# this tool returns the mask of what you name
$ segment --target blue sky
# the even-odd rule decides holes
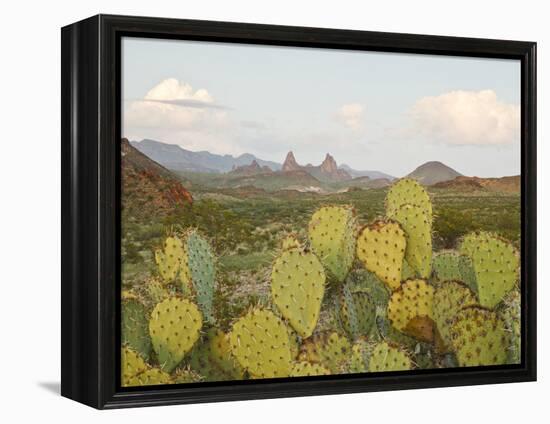
[[[133,140],[149,138],[180,145],[191,150],[205,150],[222,154],[252,153],[263,159],[282,162],[287,151],[293,150],[299,163],[318,163],[330,152],[339,163],[345,163],[356,169],[375,169],[400,177],[428,160],[439,160],[466,175],[489,176],[517,175],[520,171],[519,113],[520,93],[520,66],[519,61],[279,47],[216,43],[125,38],[123,44],[123,135]]]

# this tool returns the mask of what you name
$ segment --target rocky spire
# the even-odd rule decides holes
[[[289,151],[283,164],[282,169],[283,172],[288,171],[293,171],[301,169],[300,165],[296,162],[295,158],[292,151]]]
[[[333,174],[337,172],[338,171],[337,164],[335,160],[331,155],[327,153],[325,158],[324,160],[320,166],[321,171],[326,173],[329,174]]]

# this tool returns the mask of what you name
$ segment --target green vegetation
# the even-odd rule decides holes
[[[493,365],[517,362],[520,343],[517,282],[519,274],[520,195],[491,192],[464,192],[445,189],[426,190],[410,179],[385,189],[351,189],[345,192],[328,194],[302,193],[294,190],[266,191],[258,187],[208,188],[199,177],[192,180],[193,204],[180,207],[173,214],[146,220],[123,210],[122,246],[124,305],[123,382],[128,385],[167,384],[192,381],[391,371],[452,366]]]

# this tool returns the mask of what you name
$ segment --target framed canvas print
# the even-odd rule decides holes
[[[99,15],[62,28],[62,395],[97,408],[107,408],[526,381],[536,380],[536,43],[477,39],[183,20]]]

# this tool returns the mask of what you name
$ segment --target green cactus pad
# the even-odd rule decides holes
[[[345,372],[346,367],[349,355],[351,351],[351,345],[347,338],[335,332],[324,332],[315,335],[310,338],[305,340],[302,345],[299,357],[300,360],[321,364],[330,370],[332,374],[339,374]]]
[[[391,216],[395,215],[396,211],[406,204],[417,207],[425,213],[431,227],[432,224],[432,203],[428,192],[415,180],[407,178],[403,178],[394,183],[390,188],[385,198],[386,215],[391,217]]]
[[[121,333],[122,343],[128,345],[140,354],[144,359],[148,360],[151,350],[151,341],[148,330],[148,323],[149,319],[147,311],[145,307],[137,297],[129,296],[123,296],[121,312]]]
[[[457,252],[453,251],[445,251],[439,253],[432,258],[432,267],[435,278],[440,282],[449,281],[460,281],[466,284],[471,290],[476,291],[476,287],[475,276],[471,259],[467,256],[461,255]]]
[[[309,223],[308,232],[312,250],[319,258],[331,277],[340,282],[344,280],[352,265],[355,255],[356,231],[356,219],[354,209],[350,206],[327,206],[319,209],[314,213]]]
[[[433,304],[434,288],[424,280],[418,279],[405,281],[400,288],[392,293],[388,306],[388,317],[393,327],[404,333],[412,336],[424,341],[431,341],[433,338]]]
[[[504,323],[506,332],[508,333],[510,342],[508,350],[507,363],[512,364],[517,364],[521,362],[521,296],[519,290],[514,290],[508,293],[503,301],[499,306],[498,312]]]
[[[367,270],[371,271],[387,285],[391,291],[400,287],[402,267],[406,246],[406,241],[405,234],[400,225],[395,222],[376,221],[376,222],[362,229],[357,240],[357,256]]]
[[[451,328],[451,336],[453,348],[460,366],[481,366],[505,364],[507,360],[509,341],[509,336],[506,331],[504,322],[495,312],[481,307],[471,306],[473,307],[467,307],[459,311]]]
[[[421,278],[429,278],[431,273],[432,251],[431,217],[429,217],[421,207],[410,205],[403,205],[399,208],[395,209],[389,217],[399,222],[406,235],[406,242],[405,259]]]
[[[413,269],[406,259],[404,259],[403,262],[401,279],[402,281],[410,279],[414,279],[419,277],[417,272]]]
[[[243,370],[238,363],[231,352],[231,347],[228,335],[219,330],[211,328],[206,334],[201,343],[198,343],[190,354],[190,367],[209,381],[215,381],[238,380],[243,378]]]
[[[294,364],[294,365],[290,373],[290,377],[318,376],[323,375],[331,375],[330,370],[329,370],[321,365],[316,363],[311,363],[306,361],[302,361]]]
[[[273,301],[283,316],[287,319],[298,334],[305,338],[311,335],[318,321],[325,285],[325,275],[322,265],[314,254],[298,249],[290,249],[283,252],[276,260],[272,268],[271,281],[271,289]]]
[[[210,323],[214,322],[213,308],[214,294],[216,287],[216,270],[214,262],[214,255],[208,242],[195,230],[189,230],[185,236],[186,244],[187,262],[186,260],[187,270],[183,266],[180,274],[180,278],[184,291],[189,285],[189,278],[193,287],[196,301],[206,321]]]
[[[397,346],[391,345],[386,342],[381,342],[375,346],[369,359],[368,371],[373,372],[404,371],[412,369],[412,362],[408,354]]]
[[[177,237],[169,237],[165,239],[164,250],[157,250],[155,253],[155,259],[158,269],[159,274],[165,281],[170,282],[175,280],[179,272],[182,259],[184,255],[184,249],[182,241]]]
[[[385,306],[389,299],[389,293],[386,286],[375,274],[364,269],[355,269],[357,270],[352,270],[346,279],[345,285],[353,292],[358,291],[366,292],[370,297],[373,303],[378,306]]]
[[[292,365],[288,330],[284,323],[270,311],[265,309],[256,308],[251,310],[234,324],[230,333],[229,338],[231,345],[231,351],[242,367],[248,371],[255,378],[287,377],[290,373]]]
[[[202,325],[202,317],[196,305],[188,300],[175,297],[171,297],[163,301],[156,306],[152,312],[149,324],[149,330],[154,350],[157,354],[158,360],[162,370],[170,372],[181,362],[186,353],[190,351],[199,336]]]
[[[505,295],[515,287],[519,276],[519,257],[515,249],[511,244],[496,236],[486,232],[481,232],[477,233],[471,233],[464,237],[460,245],[460,251],[472,259],[476,277],[478,297],[481,305],[489,308],[493,308],[503,299]]]
[[[451,328],[459,311],[465,307],[472,306],[477,304],[477,299],[475,295],[467,286],[462,283],[454,281],[447,281],[440,284],[436,289],[434,294],[433,309],[433,317],[437,327],[439,335],[445,346],[450,347],[452,343],[451,334]]]
[[[337,304],[338,320],[342,328],[348,335],[352,339],[369,334],[376,318],[376,306],[367,292],[357,288],[352,288],[346,284],[342,289]]]

